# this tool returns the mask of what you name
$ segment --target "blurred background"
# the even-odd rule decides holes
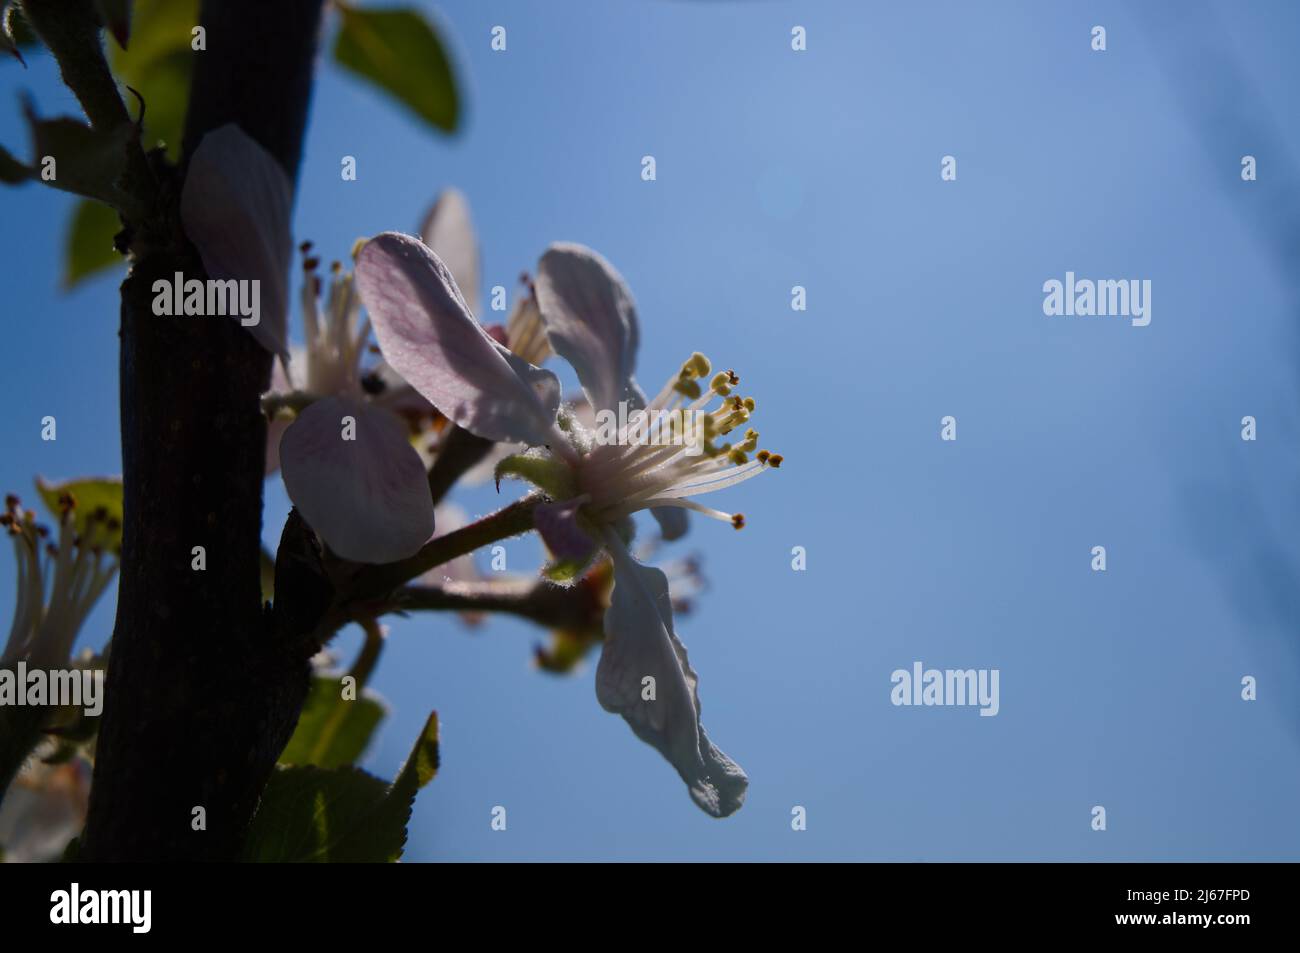
[[[738,372],[759,406],[754,423],[787,464],[726,494],[721,505],[748,515],[744,533],[702,519],[664,555],[700,553],[710,588],[678,626],[699,675],[705,726],[752,778],[745,808],[723,822],[697,811],[671,768],[594,700],[594,657],[573,677],[537,671],[531,649],[546,633],[508,618],[470,630],[449,614],[396,619],[373,687],[392,709],[363,764],[384,778],[394,775],[431,707],[442,719],[442,772],[417,800],[406,860],[1284,860],[1300,855],[1294,808],[1300,784],[1300,535],[1297,304],[1300,7],[1290,3],[939,3],[446,0],[428,7],[454,59],[467,110],[459,133],[443,138],[334,70],[316,88],[293,223],[325,259],[346,257],[355,238],[387,229],[415,231],[438,190],[453,185],[468,195],[481,243],[484,285],[510,289],[553,240],[589,243],[624,272],[643,321],[638,377],[652,393],[693,349]],[[60,290],[64,220],[74,198],[31,186],[3,192],[5,343],[0,487],[33,498],[32,480],[119,472],[116,272]],[[999,668],[1002,710],[892,707],[890,673],[917,661],[934,668]],[[1078,276],[1152,280],[1152,322],[1043,316],[1043,281]],[[15,92],[30,89],[44,114],[77,113],[48,55],[4,66],[0,142],[26,144]],[[274,546],[289,506],[278,477],[268,480],[264,539]],[[517,489],[456,491],[471,516],[497,508]],[[112,630],[113,599],[106,598],[83,631],[81,645],[100,646]],[[510,570],[531,571],[541,552],[531,538],[506,544]],[[0,607],[12,605],[13,558],[0,555]],[[354,628],[335,643],[345,663],[361,641]],[[1242,182],[1240,158],[1256,155],[1259,181]],[[958,418],[958,441],[939,440],[942,416]],[[42,416],[58,418],[58,441],[41,442]],[[940,181],[942,156],[957,157],[957,181]],[[1241,441],[1242,416],[1257,417],[1258,441]],[[791,286],[807,288],[807,311],[790,310]],[[1107,547],[1107,572],[1089,570],[1095,545]],[[1240,700],[1244,675],[1258,679],[1258,701]],[[807,28],[807,51],[791,51],[792,26]],[[1090,829],[1092,806],[1106,806],[1107,831]],[[1106,52],[1090,49],[1092,26],[1107,28]],[[793,806],[807,808],[807,831],[790,830]],[[342,156],[356,156],[357,180],[340,179]],[[641,180],[642,156],[656,157],[657,181]],[[490,50],[495,25],[507,27],[507,51]],[[793,546],[806,547],[807,571],[791,570]],[[496,805],[508,809],[507,831],[489,827]]]

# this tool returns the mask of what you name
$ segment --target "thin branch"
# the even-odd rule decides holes
[[[543,497],[531,495],[505,507],[495,513],[448,534],[434,538],[410,558],[395,563],[364,567],[352,580],[345,593],[346,601],[353,603],[384,599],[400,586],[417,578],[429,570],[495,542],[524,533],[533,528],[533,513]]]
[[[561,587],[533,579],[451,582],[443,586],[406,586],[394,593],[389,606],[393,612],[439,610],[479,613],[503,613],[526,619],[547,628],[576,629],[600,626],[605,607],[604,600],[596,585],[585,579],[572,586]]]

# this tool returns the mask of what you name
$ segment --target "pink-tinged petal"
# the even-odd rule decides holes
[[[290,225],[292,185],[279,164],[265,149],[232,123],[206,133],[190,161],[181,197],[181,216],[185,231],[197,249],[209,278],[224,280],[257,280],[260,294],[258,324],[245,326],[270,352],[283,356],[287,351],[288,271],[292,256]],[[235,320],[250,320],[233,314]]]
[[[404,379],[452,421],[484,439],[540,445],[550,441],[560,397],[559,381],[553,374],[530,365],[493,340],[473,318],[448,268],[418,239],[388,231],[368,241],[356,259],[355,278],[384,358]]]
[[[476,316],[480,315],[480,267],[479,250],[467,200],[461,192],[455,189],[448,189],[439,194],[426,216],[421,228],[421,239],[448,268],[461,291],[472,314]]]
[[[425,470],[400,421],[388,412],[348,398],[332,397],[318,400],[303,411],[284,434],[280,446],[282,476],[289,497],[305,519],[338,555],[353,562],[388,563],[411,556],[433,535],[434,515]]]
[[[637,736],[657,749],[677,770],[697,805],[712,816],[725,817],[741,808],[749,781],[742,769],[711,742],[700,722],[697,675],[689,665],[686,650],[674,632],[668,583],[663,571],[636,563],[611,530],[606,539],[614,563],[615,585],[605,620],[605,639],[596,676],[597,699],[606,710],[622,715]],[[646,677],[654,678],[654,698],[648,701]]]
[[[596,409],[617,409],[619,401],[628,401],[632,410],[645,405],[644,397],[634,379],[639,333],[634,301],[624,280],[608,261],[594,251],[578,244],[560,243],[551,246],[540,259],[535,287],[538,306],[553,349],[573,366],[589,400]]]
[[[577,515],[580,503],[572,501],[556,503],[543,503],[534,508],[534,524],[551,554],[558,560],[571,563],[580,568],[585,567],[594,555],[598,543],[578,524]]]

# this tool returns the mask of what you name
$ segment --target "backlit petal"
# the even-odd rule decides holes
[[[385,360],[413,387],[452,421],[485,439],[540,445],[551,439],[561,390],[556,376],[527,363],[493,340],[474,319],[448,268],[418,239],[388,231],[367,242],[357,258],[355,277]]]
[[[456,189],[448,189],[439,194],[426,216],[421,228],[421,239],[447,267],[453,276],[473,315],[480,316],[480,271],[478,246],[468,203],[464,195]]]
[[[433,508],[425,470],[400,421],[388,412],[348,398],[332,397],[316,401],[302,412],[284,434],[280,443],[281,472],[288,495],[305,519],[339,556],[355,562],[382,563],[397,561],[413,555],[432,535],[434,526]]]
[[[596,409],[617,409],[619,401],[628,401],[631,410],[645,405],[644,397],[633,378],[639,334],[634,302],[626,284],[614,267],[595,251],[575,243],[553,244],[540,259],[535,287],[538,305],[553,349],[573,366],[589,400]]]
[[[604,709],[621,714],[639,738],[656,748],[675,767],[698,806],[714,817],[724,817],[741,808],[749,781],[741,768],[712,743],[701,724],[696,675],[690,666],[685,648],[674,633],[667,579],[662,571],[636,563],[612,532],[607,533],[607,544],[614,562],[615,586],[605,618],[605,640],[596,676],[597,698]],[[649,678],[653,678],[654,700],[647,700]]]
[[[258,324],[246,326],[254,336],[270,352],[284,356],[287,346],[288,270],[292,255],[290,224],[292,186],[281,166],[264,148],[232,123],[206,133],[190,161],[181,197],[181,216],[185,231],[197,249],[209,278],[224,280],[255,280],[259,282]]]

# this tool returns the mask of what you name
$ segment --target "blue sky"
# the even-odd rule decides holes
[[[440,615],[397,620],[374,686],[393,708],[364,764],[391,777],[431,708],[442,718],[443,771],[417,801],[407,859],[1283,860],[1300,856],[1294,806],[1300,775],[1297,447],[1297,284],[1286,264],[1300,172],[1295,49],[1300,10],[1290,3],[1148,5],[995,3],[462,2],[438,4],[467,88],[468,120],[459,136],[438,138],[348,78],[324,69],[313,105],[294,227],[327,257],[344,257],[356,236],[415,227],[438,189],[453,184],[469,196],[482,244],[484,284],[510,287],[552,240],[582,241],[603,252],[629,279],[643,319],[639,377],[651,392],[694,349],[739,372],[760,406],[755,424],[788,461],[783,469],[731,491],[723,505],[748,515],[745,532],[698,520],[675,552],[700,552],[711,589],[678,627],[700,677],[705,726],[752,778],[746,807],[723,822],[698,812],[668,765],[595,702],[592,669],[560,679],[531,668],[535,628],[499,619],[472,633]],[[5,193],[7,350],[0,484],[30,495],[31,479],[118,471],[116,278],[102,277],[67,295],[57,289],[67,197],[32,187]],[[890,705],[890,672],[919,660],[929,667],[1000,669],[1001,713]],[[1044,316],[1042,283],[1069,270],[1082,277],[1151,279],[1152,323]],[[31,88],[46,115],[76,109],[46,58],[4,73],[5,89]],[[265,513],[267,541],[277,539],[288,499],[272,480]],[[83,632],[83,644],[101,644],[112,625],[109,599]],[[23,143],[17,104],[0,112],[0,142]],[[504,503],[488,488],[457,495],[473,514]],[[508,544],[511,569],[536,566],[536,542]],[[12,599],[11,557],[1,556],[0,605]],[[1243,154],[1258,156],[1259,181],[1240,181]],[[39,419],[57,416],[59,440],[41,442]],[[957,181],[939,181],[941,156],[957,157]],[[808,51],[790,51],[792,25],[807,27]],[[808,311],[790,310],[791,286],[807,287]],[[507,26],[507,52],[488,49],[495,24]],[[958,418],[958,440],[939,440],[942,416]],[[1239,699],[1244,674],[1258,678],[1258,701]],[[1089,49],[1092,25],[1107,27],[1107,51]],[[658,181],[641,181],[640,158],[656,156]],[[340,180],[341,156],[357,157],[357,181]],[[1089,570],[1093,546],[1107,547],[1107,572]],[[1259,440],[1239,439],[1245,414],[1258,418]],[[1108,830],[1090,830],[1092,806],[1106,806]],[[791,831],[792,806],[807,808],[808,830]],[[791,547],[806,547],[807,571],[791,571]],[[495,805],[508,808],[507,831],[490,830]],[[358,633],[344,632],[336,646],[350,658]]]

